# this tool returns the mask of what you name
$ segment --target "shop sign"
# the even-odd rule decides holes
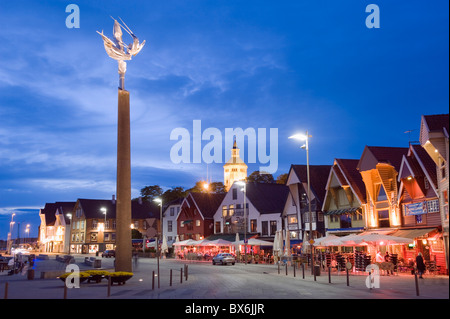
[[[426,202],[418,202],[420,203],[405,204],[405,215],[409,216],[412,215],[417,215],[426,214],[427,212]]]

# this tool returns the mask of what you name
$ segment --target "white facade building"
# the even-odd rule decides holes
[[[288,189],[285,185],[265,183],[246,183],[246,197],[244,194],[243,187],[234,183],[231,187],[214,215],[214,234],[232,234],[239,233],[241,240],[246,228],[247,238],[256,235],[260,238],[273,238],[277,230],[282,230],[282,213],[288,193]],[[245,201],[246,210],[244,210],[244,196]]]

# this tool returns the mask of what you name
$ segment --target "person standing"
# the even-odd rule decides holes
[[[423,253],[419,252],[417,257],[416,258],[416,267],[418,271],[419,275],[419,278],[423,278],[422,276],[426,269],[426,267],[423,259],[422,254]]]

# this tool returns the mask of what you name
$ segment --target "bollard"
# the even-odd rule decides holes
[[[108,280],[107,291],[107,297],[110,297],[111,285],[111,276],[108,276]]]
[[[314,281],[316,281],[316,268],[313,264],[312,266],[312,270],[314,275]]]
[[[288,268],[287,261],[285,265],[286,271],[285,269],[286,273],[286,277],[288,274]]]
[[[414,273],[415,277],[415,281],[416,291],[416,295],[419,296],[419,290],[418,281],[417,272]]]
[[[293,269],[293,274],[295,278],[296,276],[296,266],[294,262]]]
[[[10,283],[6,282],[5,285],[4,299],[8,299],[8,284]]]
[[[182,283],[183,273],[183,268],[180,268],[180,283]]]
[[[170,269],[170,286],[172,286],[172,269]]]
[[[329,283],[331,283],[331,267],[328,267],[328,271]]]
[[[189,280],[188,279],[188,265],[186,265],[185,272],[185,281]]]
[[[152,271],[152,290],[154,290],[155,286],[155,271]]]
[[[305,268],[303,262],[302,264],[302,274],[304,280],[305,278]]]
[[[349,285],[349,271],[346,267],[347,284],[348,287]]]
[[[278,274],[280,274],[280,265],[279,261],[277,265],[278,269]]]

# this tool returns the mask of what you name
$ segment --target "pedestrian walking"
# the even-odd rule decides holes
[[[417,257],[416,258],[416,267],[418,271],[419,275],[419,278],[423,278],[422,276],[426,269],[422,255],[422,254],[423,253],[419,252]]]

